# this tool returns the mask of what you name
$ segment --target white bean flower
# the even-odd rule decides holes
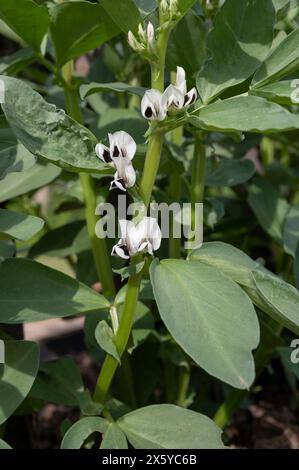
[[[136,179],[136,174],[133,166],[131,162],[136,152],[136,144],[133,138],[125,131],[118,131],[112,134],[108,134],[109,142],[109,147],[99,143],[95,146],[95,151],[98,157],[107,164],[108,164],[117,169],[109,189],[118,188],[123,191],[135,185]]]
[[[117,244],[112,248],[112,255],[117,255],[126,260],[140,252],[148,253],[152,256],[154,251],[158,250],[161,244],[161,237],[162,239],[161,231],[156,219],[152,217],[144,217],[136,226],[132,221],[122,220],[119,221],[121,237]]]
[[[197,99],[197,92],[194,86],[188,93],[185,75],[185,70],[181,67],[177,67],[176,81],[175,85],[171,84],[167,87],[163,94],[159,91],[154,89],[147,90],[141,101],[141,111],[144,118],[151,120],[156,120],[161,121],[165,119],[167,112],[173,109],[179,110],[190,106]]]

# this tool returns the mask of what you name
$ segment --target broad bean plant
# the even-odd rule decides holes
[[[76,408],[78,420],[65,422],[61,429],[61,448],[99,447],[103,449],[154,448],[225,448],[229,443],[224,431],[239,407],[248,405],[260,376],[273,357],[282,361],[286,375],[296,380],[298,372],[290,358],[290,343],[299,335],[299,159],[298,132],[299,10],[296,0],[96,0],[0,0],[1,35],[13,41],[15,52],[0,59],[0,93],[2,112],[0,119],[0,310],[2,362],[0,369],[0,448],[10,448],[5,425],[20,408],[29,415],[47,402]],[[76,363],[67,356],[48,362],[41,362],[38,343],[13,337],[14,325],[77,316],[84,317],[85,346],[97,367],[98,377],[93,390],[86,388]]]

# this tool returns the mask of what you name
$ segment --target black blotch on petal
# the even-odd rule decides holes
[[[129,256],[129,251],[126,245],[122,245],[121,244],[120,249],[123,251],[124,255]]]
[[[147,107],[145,111],[145,115],[148,119],[149,118],[153,116],[153,112],[151,108],[149,107]]]
[[[110,154],[110,152],[108,150],[104,149],[103,153],[103,157],[106,163],[108,163],[112,161]]]
[[[113,150],[113,157],[118,157],[120,153],[118,148],[115,146]]]

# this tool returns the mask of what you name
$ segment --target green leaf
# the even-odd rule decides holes
[[[3,260],[14,256],[15,251],[15,245],[13,241],[11,240],[0,240],[0,263],[4,261]]]
[[[10,417],[22,402],[29,392],[35,379],[38,370],[39,362],[39,349],[37,343],[26,341],[5,341],[5,364],[0,370],[0,424]]]
[[[92,401],[89,390],[85,389],[79,369],[73,360],[69,358],[63,358],[52,362],[47,362],[41,365],[38,375],[31,390],[30,395],[41,400],[55,403],[67,406],[78,406],[84,414],[92,413],[96,415],[99,410],[99,406],[96,406]]]
[[[55,105],[47,103],[42,96],[32,89],[29,85],[22,81],[14,78],[1,76],[5,84],[5,102],[2,106],[6,117],[13,131],[22,144],[32,153],[39,157],[50,161],[61,167],[74,171],[84,171],[99,172],[107,167],[102,163],[96,155],[94,148],[97,141],[95,137],[89,130],[82,126],[65,114],[63,110],[57,109]]]
[[[35,162],[35,158],[24,146],[19,143],[9,128],[0,128],[0,179],[4,178],[8,173],[24,171],[31,168]]]
[[[135,109],[119,108],[117,109],[111,108],[100,116],[96,124],[97,128],[97,137],[100,139],[106,139],[109,132],[112,133],[118,131],[119,129],[123,130],[127,132],[133,137],[137,144],[144,144],[144,135],[148,127],[147,123],[140,117],[140,113]]]
[[[128,445],[125,434],[124,434],[116,423],[109,423],[108,427],[104,435],[103,440],[100,447],[102,449],[128,449]]]
[[[199,73],[197,77],[197,84],[200,95],[204,103],[209,102],[226,89],[241,83],[251,76],[268,54],[272,43],[275,18],[275,11],[271,0],[241,0],[226,0],[215,19],[214,26],[207,38],[207,48],[209,54],[203,69]]]
[[[279,194],[275,187],[270,184],[266,179],[258,178],[254,184],[250,186],[248,196],[248,203],[256,216],[262,228],[272,237],[279,242],[282,240],[282,233],[283,223],[287,213],[289,206],[286,200],[279,197]]]
[[[92,434],[96,432],[103,434],[106,432],[109,423],[104,419],[100,417],[88,417],[82,419],[74,424],[65,434],[62,441],[61,448],[64,449],[80,449],[88,437]]]
[[[252,87],[254,88],[263,86],[271,82],[275,82],[283,77],[291,74],[297,70],[299,65],[299,27],[289,34],[286,38],[281,41],[275,49],[271,51],[269,55],[256,72],[253,78]]]
[[[48,30],[49,16],[47,8],[45,6],[37,5],[34,1],[28,0],[0,0],[0,18],[18,35],[29,45],[33,47],[38,52],[40,52],[43,40]]]
[[[212,375],[237,388],[248,389],[254,380],[254,363],[251,351],[256,348],[259,342],[259,326],[254,308],[246,294],[229,278],[216,268],[194,261],[174,260],[170,259],[152,263],[150,273],[155,297],[161,317],[169,331],[178,343],[193,360]]]
[[[228,132],[240,131],[243,132],[269,133],[275,133],[278,131],[287,131],[299,128],[299,122],[298,115],[293,114],[279,105],[256,96],[239,96],[220,101],[201,108],[189,115],[188,119],[194,126],[211,131]]]
[[[13,238],[24,241],[32,238],[35,234],[41,230],[44,224],[44,221],[38,217],[32,216],[27,214],[23,214],[4,209],[0,209],[0,232],[8,235]]]
[[[39,188],[46,185],[51,182],[61,173],[61,169],[54,165],[36,162],[34,166],[25,171],[18,173],[9,173],[4,179],[0,181],[0,203]]]
[[[68,276],[62,273],[31,260],[18,258],[14,258],[3,261],[0,266],[0,275],[1,279],[0,292],[0,322],[7,323],[17,323],[44,320],[50,318],[71,316],[101,309],[109,308],[109,302],[101,295],[91,289]]]
[[[134,0],[134,2],[138,8],[143,18],[147,17],[150,13],[154,12],[157,8],[157,4],[156,0]]]
[[[292,286],[273,274],[262,266],[257,262],[255,262],[244,253],[233,246],[220,242],[211,242],[203,244],[201,248],[193,251],[190,255],[191,260],[197,260],[219,269],[225,274],[242,286],[242,287],[254,303],[262,310],[281,324],[298,334],[299,322],[299,291]]]
[[[88,96],[92,95],[96,93],[108,91],[113,91],[121,93],[127,92],[133,94],[135,94],[142,97],[147,89],[145,88],[136,86],[132,86],[125,83],[118,82],[104,83],[100,83],[92,82],[92,83],[81,85],[80,90],[80,94],[82,99],[84,99]]]
[[[2,450],[7,449],[5,450],[10,449],[12,448],[6,443],[6,442],[1,439],[0,440],[0,449]]]
[[[253,280],[255,284],[258,293],[263,301],[266,303],[267,309],[261,308],[275,320],[298,335],[299,333],[299,291],[295,288],[281,279],[260,270],[254,270],[252,273]]]
[[[250,287],[252,286],[251,275],[252,270],[259,267],[258,263],[254,261],[242,251],[233,246],[226,243],[216,241],[218,242],[207,242],[203,244],[201,248],[192,251],[188,257],[192,260],[196,260],[219,269],[226,275],[239,284]]]
[[[284,8],[289,5],[290,1],[291,0],[273,0],[273,4],[275,8],[276,12],[278,12]]]
[[[120,363],[120,357],[117,350],[116,346],[114,342],[114,333],[105,320],[101,320],[98,324],[94,332],[95,338],[98,344],[104,351],[112,356]]]
[[[113,21],[122,31],[126,33],[130,30],[135,31],[137,28],[139,23],[142,23],[142,19],[139,11],[133,0],[126,0],[125,2],[122,0],[100,0],[100,4],[102,8],[106,11]]]
[[[1,57],[0,62],[0,74],[15,75],[26,68],[29,65],[34,62],[36,58],[36,54],[34,52],[31,48],[23,48],[8,56]]]
[[[296,80],[287,80],[275,83],[271,83],[262,87],[258,88],[252,88],[249,94],[259,96],[268,100],[273,101],[279,104],[284,105],[295,105],[299,103],[298,96],[298,82],[297,85],[297,89],[295,89],[294,84],[296,84]]]
[[[299,204],[291,206],[285,217],[283,229],[283,236],[284,248],[286,252],[294,256],[295,256],[296,249],[299,239]]]
[[[85,226],[84,221],[75,221],[49,231],[43,236],[31,248],[28,255],[31,258],[35,258],[43,254],[52,257],[65,257],[79,253],[76,249],[76,243],[82,230],[85,230]],[[88,238],[86,246],[81,246],[79,251],[85,251],[91,246]]]
[[[203,20],[191,10],[178,24],[172,32],[170,38],[167,50],[167,58],[166,58],[168,66],[171,70],[175,70],[178,64],[185,69],[187,77],[190,77],[201,68],[205,55],[205,43],[206,29]]]
[[[68,2],[50,7],[50,28],[51,36],[54,46],[58,66],[64,65],[67,61],[78,57],[93,49],[99,47],[121,31],[115,24],[100,4],[96,4],[84,1],[77,1],[75,2]]]
[[[255,171],[255,168],[252,162],[248,160],[238,160],[226,158],[221,158],[214,167],[211,163],[211,159],[208,159],[208,164],[206,182],[207,186],[214,186],[218,187],[227,186],[233,186],[241,184],[249,180],[253,175]]]
[[[140,262],[135,264],[131,264],[122,268],[118,269],[113,269],[113,272],[120,275],[122,280],[122,281],[127,278],[137,274],[142,270],[145,264],[145,262],[144,260]]]
[[[123,431],[134,448],[139,449],[207,449],[224,448],[221,438],[222,431],[218,428],[212,420],[202,414],[170,404],[162,404],[144,407],[127,414],[119,419],[117,423]]]

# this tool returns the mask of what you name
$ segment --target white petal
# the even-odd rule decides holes
[[[155,38],[155,33],[153,24],[150,22],[148,22],[147,29],[147,39],[149,44],[152,45]]]
[[[112,255],[117,255],[122,258],[125,259],[129,259],[130,256],[127,254],[126,253],[126,252],[123,245],[122,244],[121,246],[119,242],[118,244],[114,245],[111,252]]]
[[[103,162],[107,163],[111,163],[112,161],[111,157],[110,156],[110,152],[109,148],[104,145],[100,143],[98,143],[95,148],[95,151],[97,155]]]
[[[110,154],[113,159],[120,157],[130,160],[132,160],[136,152],[136,143],[132,137],[128,133],[124,131],[118,131],[112,134],[108,134],[110,146]]]
[[[178,66],[177,69],[176,78],[176,82],[175,86],[185,95],[187,91],[187,88],[185,76],[185,70],[181,67]]]
[[[117,158],[119,159],[114,159],[114,161],[117,171],[114,176],[114,180],[120,180],[121,184],[126,188],[130,188],[133,187],[136,181],[136,174],[133,166],[130,160],[121,158]]]
[[[134,50],[138,50],[138,45],[139,45],[136,39],[136,38],[132,32],[133,31],[129,31],[128,34],[128,42],[132,49]]]
[[[110,190],[116,189],[116,188],[121,190],[125,192],[126,192],[126,188],[123,184],[122,180],[117,179],[117,173],[115,173],[115,175],[114,179],[110,184]]]
[[[162,94],[159,90],[151,89],[146,91],[142,99],[141,104],[141,111],[144,118],[151,120],[158,120],[160,121],[166,118],[166,108],[162,104]]]
[[[195,87],[194,87],[185,95],[184,102],[184,107],[188,106],[195,102],[197,98],[197,91]]]
[[[184,96],[182,92],[179,89],[172,85],[169,85],[164,92],[162,98],[162,106],[166,107],[167,109],[173,106],[178,109],[182,108],[184,104]]]
[[[152,245],[154,251],[158,250],[161,244],[162,234],[156,218],[150,217],[148,217],[148,238]]]
[[[130,254],[134,254],[137,253],[141,240],[140,235],[135,224],[131,221],[123,220],[123,219],[119,221],[119,222],[121,234],[121,240],[125,243],[128,248]]]
[[[149,242],[154,250],[156,250],[160,247],[161,243],[161,237],[162,239],[161,231],[156,219],[152,217],[144,217],[139,223],[137,226],[137,229],[143,242]]]

